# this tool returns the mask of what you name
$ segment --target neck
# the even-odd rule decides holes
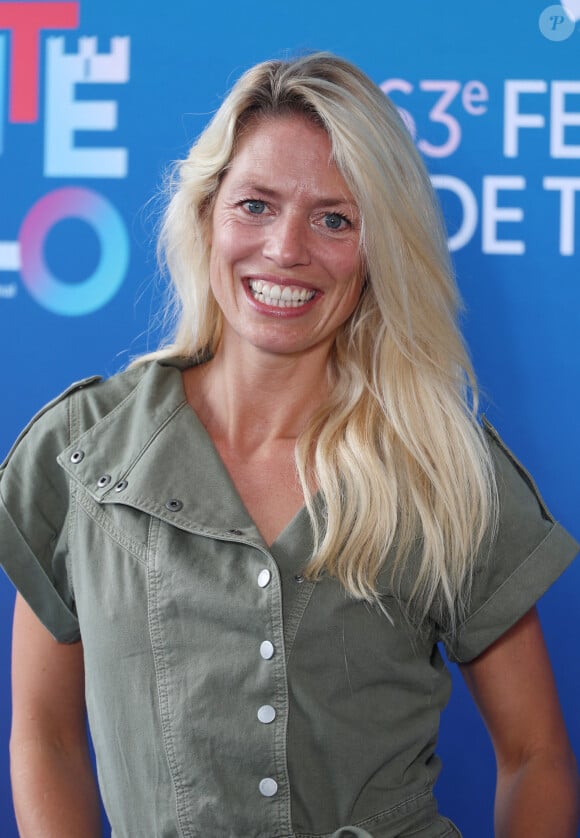
[[[314,413],[323,403],[328,392],[327,366],[328,348],[314,350],[299,357],[267,354],[258,350],[245,353],[242,359],[222,344],[211,361],[190,371],[186,384],[189,400],[214,439],[219,439],[238,450],[253,450],[281,440],[294,441],[306,426]]]

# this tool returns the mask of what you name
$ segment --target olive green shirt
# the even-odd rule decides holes
[[[453,640],[445,636],[434,617],[419,635],[386,585],[382,602],[388,615],[349,596],[333,577],[310,583],[301,575],[313,547],[309,518],[303,509],[268,549],[245,509],[215,448],[185,398],[178,361],[148,363],[100,383],[93,378],[74,386],[42,411],[21,435],[0,472],[0,560],[11,579],[50,632],[61,642],[83,641],[86,678],[86,698],[101,791],[115,838],[274,838],[436,836],[459,835],[457,828],[439,814],[431,792],[440,767],[435,751],[440,714],[449,696],[450,678],[436,644],[442,641],[451,660],[467,661],[478,655],[527,611],[574,557],[578,546],[549,516],[530,479],[489,428],[501,498],[501,525],[491,553],[485,549],[476,567],[470,611]]]

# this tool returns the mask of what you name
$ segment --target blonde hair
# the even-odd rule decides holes
[[[306,572],[311,579],[325,573],[336,577],[354,597],[379,602],[386,589],[378,580],[390,553],[394,558],[387,588],[400,598],[411,555],[415,556],[412,579],[404,585],[405,608],[421,625],[430,616],[452,632],[464,615],[469,596],[474,558],[495,528],[497,500],[491,456],[477,419],[478,397],[473,371],[456,321],[460,304],[450,265],[444,227],[427,172],[393,104],[357,67],[326,52],[287,61],[270,61],[255,66],[240,78],[184,161],[180,162],[161,230],[160,251],[172,277],[177,315],[173,342],[148,358],[216,351],[222,328],[221,313],[209,288],[209,225],[213,200],[235,151],[240,132],[254,119],[297,113],[324,127],[331,141],[333,158],[357,202],[362,220],[361,243],[366,269],[366,287],[356,310],[339,332],[329,366],[333,384],[330,402],[320,410],[296,443],[296,462],[315,536],[315,550]],[[318,484],[323,504],[307,488]]]

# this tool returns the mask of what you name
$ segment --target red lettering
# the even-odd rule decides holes
[[[9,118],[11,122],[24,123],[35,122],[38,118],[40,31],[48,29],[74,29],[79,27],[79,2],[0,2],[0,29],[7,29],[11,31],[10,88],[10,105]]]

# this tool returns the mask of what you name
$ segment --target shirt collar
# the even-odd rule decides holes
[[[105,415],[58,456],[58,462],[98,503],[119,503],[134,507],[183,529],[219,537],[235,537],[264,546],[264,542],[240,498],[221,459],[203,426],[187,402],[183,388],[181,370],[191,365],[191,360],[169,359],[148,364],[139,382],[116,407]],[[84,398],[99,400],[99,386],[85,391]]]

